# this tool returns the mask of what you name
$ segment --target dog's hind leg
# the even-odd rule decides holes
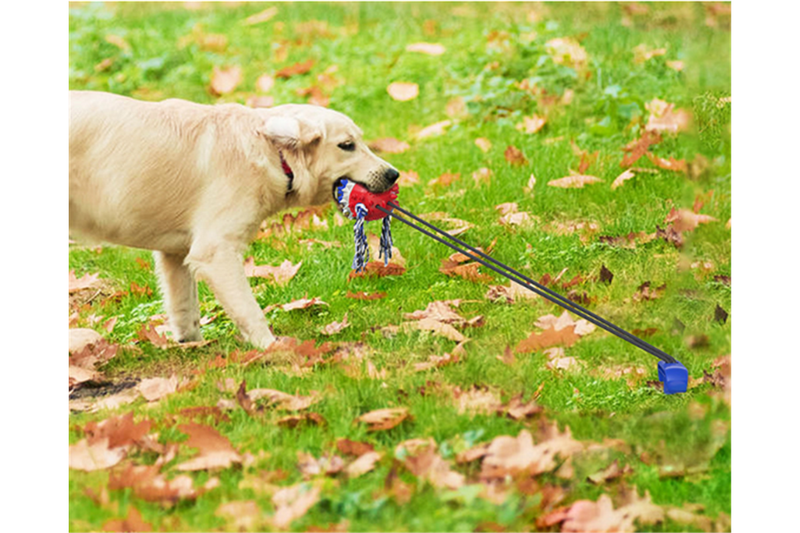
[[[195,341],[203,340],[200,330],[200,314],[198,301],[197,284],[193,274],[185,262],[185,255],[171,254],[155,251],[154,255],[160,288],[164,301],[165,310],[169,318],[170,324],[174,339],[180,342]]]

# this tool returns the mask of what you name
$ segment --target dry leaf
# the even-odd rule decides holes
[[[481,137],[475,139],[475,145],[485,153],[491,149],[492,145],[489,139]]]
[[[233,92],[242,80],[242,69],[238,65],[222,69],[215,65],[211,76],[210,87],[212,93],[218,96],[224,95]]]
[[[293,76],[305,74],[311,70],[315,63],[315,59],[310,59],[304,62],[299,62],[289,66],[282,68],[275,73],[275,78],[289,78]]]
[[[569,176],[548,182],[548,186],[563,188],[583,188],[585,185],[603,181],[602,179],[589,175],[573,174]]]
[[[406,51],[413,52],[417,52],[433,56],[438,56],[443,54],[446,50],[444,46],[440,44],[432,43],[420,42],[418,43],[413,43],[406,46]]]
[[[665,131],[675,133],[686,130],[690,127],[691,117],[688,111],[681,109],[673,109],[675,105],[656,98],[645,104],[646,109],[651,112],[644,130],[658,132]]]
[[[546,122],[546,118],[545,118],[535,114],[529,117],[523,117],[523,123],[517,124],[516,129],[528,134],[532,134],[536,133],[542,129]]]
[[[428,182],[428,186],[434,187],[435,186],[441,186],[445,187],[449,186],[454,182],[460,179],[460,173],[444,173],[438,177]]]
[[[265,93],[270,91],[273,87],[275,83],[275,79],[271,75],[267,74],[262,74],[256,81],[255,86],[257,91]]]
[[[109,446],[109,437],[104,437],[96,440],[90,444],[87,439],[83,439],[74,444],[69,447],[69,468],[86,471],[91,471],[109,468],[120,462],[127,454],[127,447],[113,447]]]
[[[545,44],[546,50],[553,60],[556,63],[579,69],[586,66],[588,60],[588,56],[585,50],[575,39],[569,38],[558,38],[549,40]]]
[[[519,284],[513,282],[506,286],[491,286],[485,296],[488,299],[493,302],[502,302],[510,304],[520,300],[537,298],[538,294],[526,288]]]
[[[306,409],[312,405],[319,402],[322,398],[314,391],[308,396],[299,396],[272,389],[259,388],[248,391],[247,394],[251,400],[256,401],[263,398],[267,398],[274,408],[284,410],[297,411]]]
[[[627,169],[619,175],[614,181],[611,186],[612,191],[613,190],[623,185],[625,181],[634,177],[635,173],[630,169]]]
[[[241,463],[242,457],[234,448],[228,439],[209,426],[193,423],[178,425],[179,430],[189,435],[189,439],[183,445],[198,449],[199,453],[194,458],[179,464],[175,468],[182,471],[190,471],[223,468],[227,468],[236,463]]]
[[[574,332],[575,326],[570,326],[557,331],[551,327],[540,333],[532,333],[530,336],[519,343],[516,348],[516,353],[526,353],[538,351],[542,349],[557,345],[572,346],[580,337]]]
[[[667,51],[666,48],[649,49],[646,44],[640,44],[633,49],[634,55],[634,63],[641,64],[646,62],[654,57],[661,56],[665,55]]]
[[[149,402],[156,401],[176,391],[178,387],[179,383],[177,376],[173,375],[169,378],[158,377],[152,378],[145,378],[139,383],[137,387],[142,396]]]
[[[415,185],[419,183],[419,174],[414,171],[400,171],[400,175],[398,180],[398,184],[402,187]]]
[[[394,154],[398,154],[407,151],[411,146],[407,143],[394,138],[379,138],[368,143],[369,148],[373,151]]]
[[[272,19],[278,12],[278,7],[273,6],[250,16],[245,19],[243,23],[245,25],[253,25],[265,22]]]
[[[448,127],[453,123],[449,120],[445,120],[430,125],[422,129],[416,133],[415,138],[418,139],[423,139],[436,136],[443,135]]]
[[[492,171],[486,167],[482,167],[472,173],[473,180],[477,186],[483,183],[488,184],[491,182]]]
[[[128,507],[128,515],[123,519],[118,519],[106,521],[103,525],[102,530],[109,532],[148,532],[153,531],[152,525],[143,520],[140,513],[136,508],[129,504]]]
[[[517,148],[513,146],[508,146],[504,152],[504,156],[507,162],[512,165],[519,166],[528,164],[528,161],[522,151]]]
[[[356,418],[356,422],[362,422],[368,424],[368,431],[375,431],[393,429],[410,416],[407,408],[403,407],[397,408],[387,408],[370,411]]]
[[[74,270],[69,270],[69,282],[68,286],[70,294],[87,288],[91,288],[95,286],[99,283],[99,273],[95,274],[86,274],[80,278],[76,277]]]
[[[70,328],[68,331],[68,350],[70,354],[80,352],[91,345],[98,343],[103,340],[102,336],[94,330],[86,328]]]
[[[374,469],[376,464],[381,458],[383,454],[379,452],[370,451],[361,455],[354,461],[345,467],[345,473],[351,478],[358,477]]]
[[[677,160],[672,157],[666,159],[656,156],[650,152],[646,154],[653,164],[662,169],[680,172],[687,172],[687,164],[685,160]]]
[[[358,272],[351,270],[348,275],[348,279],[352,279],[358,277],[374,277],[397,276],[404,274],[406,272],[406,268],[401,265],[391,262],[387,265],[384,265],[383,259],[379,261],[371,261],[366,264],[364,271]]]
[[[289,260],[285,260],[280,266],[260,265],[255,265],[255,259],[251,256],[245,260],[244,267],[246,277],[255,277],[264,278],[279,286],[285,286],[297,273],[302,264],[302,261],[294,266]]]
[[[272,501],[276,508],[275,514],[271,519],[272,525],[279,530],[286,530],[294,520],[301,517],[314,505],[319,501],[320,488],[315,486],[311,487],[304,483],[295,485],[278,490],[272,497]]]
[[[362,291],[354,292],[348,291],[346,295],[347,298],[355,299],[360,300],[375,300],[385,298],[388,294],[384,292],[376,292],[370,294]]]
[[[718,220],[708,215],[699,214],[687,209],[683,209],[677,210],[673,207],[665,219],[665,223],[671,223],[675,230],[680,232],[687,231],[692,231],[697,228],[699,224],[713,222]]]
[[[348,321],[348,315],[346,312],[341,323],[335,321],[323,327],[321,331],[321,334],[328,336],[336,334],[340,332],[351,324]]]
[[[460,342],[467,340],[467,338],[452,326],[431,318],[424,318],[418,321],[405,323],[406,325],[415,329],[430,331],[453,341]]]
[[[387,87],[387,91],[391,98],[397,101],[408,101],[416,98],[419,93],[419,87],[416,83],[402,82],[393,82]]]

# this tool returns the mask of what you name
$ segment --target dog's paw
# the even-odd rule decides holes
[[[262,335],[255,338],[248,339],[250,343],[259,349],[266,350],[275,344],[277,340],[275,336],[270,332]]]

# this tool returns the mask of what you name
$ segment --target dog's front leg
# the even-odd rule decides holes
[[[228,315],[238,327],[247,341],[260,348],[264,349],[271,345],[275,340],[264,315],[253,294],[244,272],[240,250],[229,243],[205,243],[197,242],[192,247],[187,258],[187,263],[196,274],[207,282]]]
[[[202,340],[199,323],[200,319],[197,290],[197,286],[194,276],[185,262],[185,255],[177,254],[170,254],[156,251],[154,255],[160,288],[164,299],[164,306],[170,322],[173,338],[181,342]]]

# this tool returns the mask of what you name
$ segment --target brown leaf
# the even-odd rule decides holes
[[[375,431],[392,429],[397,426],[410,416],[407,407],[400,407],[398,408],[387,408],[370,411],[356,418],[356,422],[360,422],[368,424],[368,431]]]
[[[365,270],[357,273],[353,270],[351,270],[348,276],[348,280],[358,277],[374,277],[397,276],[404,274],[406,271],[405,267],[391,262],[385,267],[382,260],[380,261],[370,261],[365,266]]]
[[[69,468],[86,471],[91,471],[109,468],[120,462],[127,455],[127,449],[124,447],[113,447],[109,446],[109,436],[94,440],[91,445],[87,439],[83,439],[74,444],[69,446]]]
[[[255,401],[264,398],[268,399],[274,408],[284,410],[297,411],[306,409],[312,405],[319,402],[322,399],[314,390],[310,396],[304,396],[292,395],[278,390],[258,388],[260,389],[251,389],[248,393],[249,398]]]
[[[452,326],[431,318],[424,318],[420,320],[406,323],[407,327],[422,330],[431,331],[441,336],[457,342],[462,342],[468,339]]]
[[[456,181],[460,180],[460,173],[444,173],[436,178],[428,182],[428,186],[436,186],[447,187]]]
[[[419,94],[419,87],[416,83],[404,82],[392,82],[386,89],[391,98],[397,101],[407,101],[415,99]]]
[[[512,303],[524,300],[534,299],[538,297],[537,294],[519,284],[513,282],[506,286],[491,286],[487,292],[485,297],[493,302],[500,302],[512,304]]]
[[[574,174],[558,179],[549,181],[548,186],[563,188],[583,188],[585,185],[604,181],[601,179],[591,175]]]
[[[686,110],[680,109],[673,109],[675,105],[656,98],[645,104],[646,109],[651,112],[644,130],[649,131],[677,133],[688,129],[691,121],[691,116]]]
[[[641,301],[654,300],[661,297],[666,289],[666,284],[662,284],[661,286],[655,288],[651,288],[651,281],[646,281],[638,287],[636,292],[633,296],[633,300],[638,302]]]
[[[69,270],[69,279],[68,286],[70,294],[85,289],[94,287],[99,284],[99,273],[93,274],[84,274],[81,278],[77,278],[74,270]]]
[[[106,521],[103,525],[102,531],[113,532],[149,532],[153,531],[153,526],[143,520],[140,513],[136,508],[129,504],[128,507],[128,513],[125,519],[117,519]]]
[[[384,292],[367,293],[362,291],[355,292],[348,291],[346,295],[347,298],[355,299],[360,300],[375,300],[385,298],[388,294]]]
[[[142,341],[146,341],[161,349],[166,349],[170,344],[170,340],[164,335],[158,333],[152,323],[149,323],[142,326],[138,333],[138,338]]]
[[[522,123],[516,125],[516,129],[528,134],[532,134],[536,133],[542,129],[546,122],[546,118],[545,118],[535,114],[529,117],[525,116]]]
[[[687,209],[683,209],[677,210],[673,207],[665,219],[665,223],[671,223],[675,230],[680,232],[687,231],[692,231],[697,228],[699,224],[713,222],[718,220],[708,215],[699,214]]]
[[[278,9],[275,5],[264,10],[249,16],[243,22],[244,25],[253,25],[262,23],[272,19],[278,13]]]
[[[276,421],[277,425],[283,427],[294,428],[302,424],[311,424],[319,426],[323,426],[327,424],[327,420],[319,414],[315,412],[309,412],[307,413],[295,414],[282,417]]]
[[[320,488],[315,486],[310,488],[305,482],[287,487],[282,488],[273,495],[272,501],[276,509],[275,515],[271,518],[272,525],[279,530],[286,530],[294,520],[301,517],[307,513],[309,509],[319,501]]]
[[[601,485],[607,482],[621,477],[626,474],[630,473],[632,470],[629,465],[625,465],[625,467],[620,468],[618,460],[614,460],[608,467],[593,474],[587,476],[587,480],[594,485]]]
[[[217,516],[227,520],[231,530],[242,531],[250,531],[256,529],[262,523],[263,517],[263,513],[255,501],[251,500],[234,500],[221,504],[214,513]]]
[[[522,151],[517,148],[513,146],[508,146],[504,152],[504,156],[507,162],[512,165],[518,166],[527,165],[528,161]]]
[[[289,260],[285,260],[280,266],[260,265],[255,265],[255,259],[251,256],[245,260],[244,267],[246,277],[254,277],[265,278],[269,280],[273,283],[279,286],[285,286],[297,273],[302,264],[302,261],[294,266]]]
[[[609,284],[613,281],[614,276],[612,272],[603,264],[600,271],[599,276],[599,281],[604,283]]]
[[[492,145],[491,141],[489,139],[482,137],[474,139],[475,144],[482,152],[486,153],[491,149]]]
[[[199,453],[195,457],[176,466],[176,470],[187,471],[203,470],[229,467],[235,463],[241,463],[242,457],[234,448],[228,439],[209,426],[193,423],[178,425],[179,430],[189,435],[189,439],[183,444],[189,447],[197,448]]]
[[[347,465],[344,472],[351,478],[358,477],[374,469],[378,461],[382,458],[383,454],[379,452],[369,451],[359,456],[355,461],[354,461]]]
[[[319,475],[333,475],[343,470],[345,465],[344,460],[340,457],[336,455],[324,455],[317,460],[313,455],[300,451],[297,452],[298,462],[298,470],[303,474],[304,480]]]
[[[337,334],[350,325],[348,321],[348,316],[346,312],[341,323],[335,321],[323,327],[321,331],[321,334],[328,336]]]
[[[448,127],[452,125],[452,120],[443,120],[445,121],[440,121],[425,127],[415,133],[414,137],[417,139],[423,139],[431,137],[443,135]]]
[[[433,439],[412,439],[413,443],[409,441],[400,444],[397,448],[403,448],[408,455],[403,463],[412,474],[431,483],[435,487],[455,490],[464,485],[465,481],[465,476],[450,469],[449,463],[436,453],[436,445]]]
[[[685,160],[676,160],[672,157],[666,159],[656,156],[650,152],[647,153],[648,158],[657,166],[662,169],[680,172],[687,172],[687,164]]]
[[[304,62],[299,62],[292,65],[281,68],[275,74],[275,78],[280,78],[285,79],[294,76],[308,73],[313,67],[315,63],[315,59],[309,59]]]
[[[613,190],[623,185],[625,181],[634,177],[635,173],[630,169],[627,169],[621,173],[614,181],[611,186],[612,191]]]
[[[439,270],[440,272],[452,277],[461,277],[469,281],[476,282],[491,282],[492,280],[491,276],[481,273],[478,271],[480,264],[476,262],[461,264],[446,259],[442,261],[442,265]]]
[[[137,386],[142,396],[149,402],[156,401],[164,397],[177,391],[179,380],[174,374],[169,378],[159,377],[143,379]]]
[[[580,337],[574,331],[576,326],[570,326],[556,331],[552,326],[539,333],[532,332],[530,336],[519,343],[516,348],[516,353],[528,353],[538,351],[552,346],[561,345],[568,347],[572,346]]]
[[[552,58],[555,63],[561,64],[578,69],[585,67],[588,61],[588,56],[585,49],[580,45],[578,41],[569,37],[564,38],[557,38],[549,40],[545,44],[547,52]]]
[[[396,154],[402,153],[410,149],[410,145],[407,143],[394,138],[379,138],[368,143],[369,148],[374,151],[377,152]]]
[[[222,69],[218,66],[214,66],[210,83],[210,88],[213,94],[219,96],[233,92],[242,81],[242,69],[238,65]]]
[[[619,165],[624,168],[630,166],[634,163],[649,150],[650,146],[660,143],[662,139],[659,132],[645,131],[639,139],[632,142],[622,149],[627,152],[629,152],[623,159]]]
[[[360,456],[374,451],[374,446],[368,443],[355,441],[345,438],[341,438],[336,441],[336,446],[340,453],[347,455],[351,455]]]
[[[406,51],[422,53],[428,55],[434,56],[438,56],[444,54],[446,50],[444,46],[436,43],[419,42],[417,43],[413,43],[406,46]]]
[[[459,413],[482,414],[492,414],[498,411],[501,407],[502,403],[498,395],[486,387],[475,385],[463,391],[458,387],[452,392],[457,404]]]

